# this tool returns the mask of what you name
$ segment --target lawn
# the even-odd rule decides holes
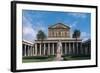
[[[54,61],[55,57],[56,56],[30,56],[28,57],[23,57],[22,61],[23,63],[36,62],[43,62]]]
[[[81,55],[79,56],[65,56],[63,57],[64,61],[73,60],[85,60],[90,59],[90,56],[88,55]]]
[[[50,56],[33,56],[23,57],[22,62],[22,63],[26,63],[37,62],[42,62],[55,61],[55,57],[57,56],[52,55]],[[85,55],[76,56],[73,56],[63,55],[65,56],[61,56],[63,57],[63,61],[76,60],[85,60],[90,59],[90,56],[88,55],[83,56]]]

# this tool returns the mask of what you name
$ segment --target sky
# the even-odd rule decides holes
[[[23,29],[22,34],[23,32],[22,36],[23,34],[23,40],[26,40],[32,42],[36,39],[36,36],[39,30],[45,31],[44,32],[47,36],[48,34],[48,27],[57,23],[62,23],[70,27],[71,29],[71,35],[75,29],[76,29],[80,30],[81,34],[81,37],[83,40],[84,41],[90,38],[91,36],[91,30],[90,32],[91,28],[91,14],[89,13],[84,13],[80,12],[82,13],[76,12],[65,12],[51,11],[47,11],[31,10],[23,10],[22,13],[22,23],[23,27],[22,27]]]

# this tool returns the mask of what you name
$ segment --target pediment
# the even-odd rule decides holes
[[[58,23],[48,28],[68,28],[66,29],[70,28],[70,27],[61,23]]]

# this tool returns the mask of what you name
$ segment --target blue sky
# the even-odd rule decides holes
[[[31,41],[32,42],[36,39],[36,35],[39,30],[43,30],[47,35],[48,31],[48,26],[54,25],[54,24],[58,23],[62,23],[71,27],[71,32],[72,34],[75,29],[79,29],[81,32],[81,37],[84,41],[85,40],[91,37],[90,34],[91,36],[91,30],[90,32],[91,26],[91,15],[90,13],[86,13],[72,12],[60,12],[56,11],[58,12],[54,11],[44,11],[28,10],[23,10],[22,13],[22,17],[23,33],[23,40]]]

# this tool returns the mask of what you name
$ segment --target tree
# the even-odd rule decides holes
[[[73,34],[73,38],[77,38],[75,39],[80,38],[80,33],[81,35],[80,30],[75,29]]]
[[[80,30],[76,29],[75,29],[73,34],[72,37],[75,38],[76,38],[76,42],[75,47],[78,51],[77,39],[78,38],[80,38],[81,33]]]
[[[46,37],[45,33],[41,30],[39,30],[37,34],[37,39],[41,41],[41,48],[43,48],[43,43],[42,45],[43,41]]]

